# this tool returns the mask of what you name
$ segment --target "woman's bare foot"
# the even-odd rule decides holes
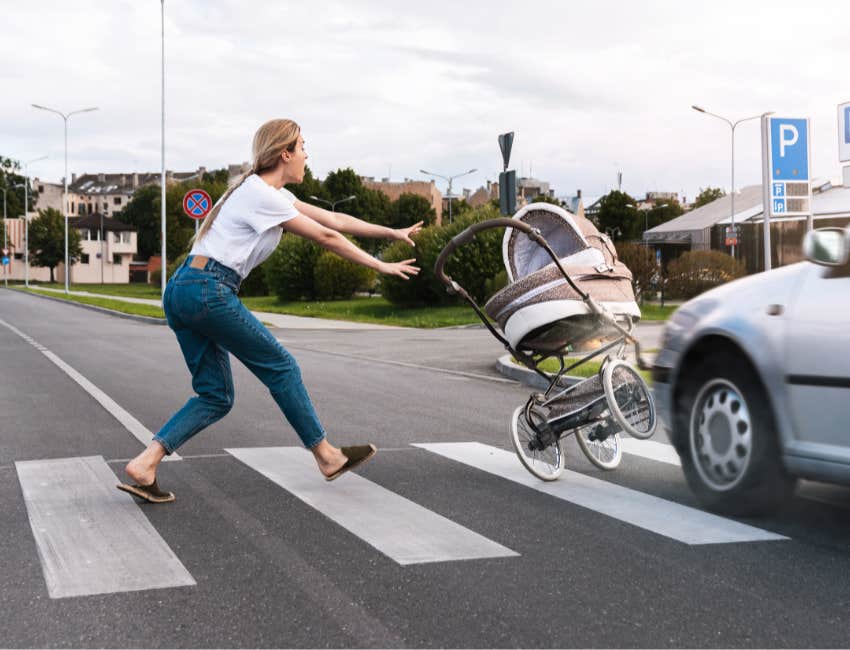
[[[315,458],[320,471],[325,477],[329,476],[333,474],[343,467],[348,459],[340,450],[332,445],[324,439],[312,449]]]
[[[146,486],[152,484],[156,477],[156,470],[163,457],[166,455],[165,450],[158,442],[152,442],[143,452],[129,462],[125,467],[125,471],[133,480],[138,485]]]

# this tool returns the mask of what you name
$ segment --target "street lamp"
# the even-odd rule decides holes
[[[32,163],[47,159],[47,156],[42,156],[25,162],[24,163],[24,175],[25,179],[24,186],[24,219],[25,223],[24,246],[25,268],[25,286],[29,288],[28,244],[28,188],[29,182],[28,169],[28,165]]]
[[[452,194],[452,180],[475,172],[478,170],[473,168],[466,172],[449,177],[434,173],[421,169],[419,171],[424,174],[441,178],[448,182],[448,187],[446,197],[448,199],[449,207],[449,223],[452,223],[452,201],[454,197]]]
[[[692,109],[697,111],[717,118],[727,123],[731,129],[731,227],[735,233],[735,167],[734,163],[735,157],[735,148],[734,144],[735,140],[735,129],[737,125],[743,122],[760,118],[773,114],[773,111],[766,112],[761,114],[740,119],[734,122],[726,118],[708,111],[700,106],[692,105]],[[731,245],[731,254],[734,259],[735,256],[735,245]]]
[[[606,235],[613,241],[615,237],[618,237],[622,235],[622,230],[618,227],[605,228]]]
[[[335,213],[335,205],[343,203],[352,200],[356,199],[358,197],[355,195],[351,195],[342,199],[335,201],[329,201],[318,197],[314,195],[310,195],[309,198],[312,200],[326,204],[331,206],[331,211]]]
[[[65,222],[65,244],[64,248],[65,254],[64,258],[65,268],[65,293],[69,294],[69,270],[68,247],[68,214],[69,210],[68,201],[68,129],[68,119],[75,114],[98,110],[97,106],[70,112],[67,115],[57,110],[36,104],[31,104],[35,108],[54,113],[63,118],[64,124],[65,164],[63,207]]]

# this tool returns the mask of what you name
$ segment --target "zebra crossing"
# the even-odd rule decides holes
[[[87,457],[17,462],[15,466],[49,596],[59,598],[196,585],[195,580],[131,496],[116,490],[117,476],[102,457]],[[507,547],[449,519],[352,472],[332,483],[322,480],[308,451],[292,447],[226,448],[228,455],[291,495],[400,566],[494,558],[509,560],[534,550]],[[451,467],[468,473],[470,468],[493,475],[519,487],[512,497],[523,504],[536,497],[559,499],[565,509],[577,506],[688,545],[781,541],[786,537],[570,470],[559,481],[543,484],[525,471],[511,452],[480,443],[454,443],[416,443],[409,449],[425,452],[424,462],[433,462],[438,458],[452,461]],[[647,456],[666,455],[666,451],[648,447]]]

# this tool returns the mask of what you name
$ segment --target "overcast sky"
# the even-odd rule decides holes
[[[850,99],[850,1],[808,2],[515,1],[417,2],[363,0],[286,2],[251,0],[165,0],[166,86],[166,167],[179,172],[249,160],[252,132],[271,117],[290,117],[301,123],[313,171],[322,178],[329,170],[350,166],[363,175],[422,178],[420,167],[449,176],[477,167],[478,172],[455,182],[455,191],[496,179],[502,165],[496,135],[509,130],[516,132],[511,168],[550,182],[560,196],[581,188],[586,196],[602,194],[615,186],[617,169],[623,171],[623,189],[637,196],[651,190],[684,192],[691,199],[701,186],[730,186],[730,128],[723,122],[691,110],[692,103],[735,119],[766,112],[812,119],[813,174],[831,179],[841,176],[837,156],[836,105]],[[161,31],[159,0],[30,0],[4,5],[2,54],[1,154],[23,161],[48,154],[49,160],[32,165],[30,174],[57,181],[64,175],[62,118],[30,107],[35,102],[67,112],[95,105],[100,111],[71,117],[69,133],[70,173],[160,171]],[[759,127],[755,120],[737,128],[736,182],[739,187],[761,181]]]

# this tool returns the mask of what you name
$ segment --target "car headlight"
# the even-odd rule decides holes
[[[679,309],[673,313],[668,320],[662,333],[661,342],[661,349],[677,349],[683,337],[687,332],[697,321],[697,317],[689,312]]]

